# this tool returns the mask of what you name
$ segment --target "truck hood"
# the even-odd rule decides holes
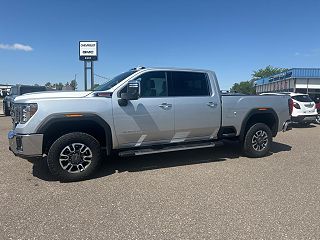
[[[42,92],[30,93],[24,94],[15,98],[15,101],[20,101],[29,100],[36,99],[34,100],[41,99],[45,99],[64,98],[79,98],[84,97],[93,92],[89,91],[48,91],[46,92]]]

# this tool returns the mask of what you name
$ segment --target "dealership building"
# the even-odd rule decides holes
[[[1,84],[0,82],[0,97],[3,97],[7,95],[11,88],[11,85],[5,84]]]
[[[288,92],[305,93],[309,94],[311,98],[316,99],[314,98],[320,97],[320,68],[293,68],[288,70],[281,73],[264,78],[259,79],[255,81],[255,86],[257,94],[268,92]]]

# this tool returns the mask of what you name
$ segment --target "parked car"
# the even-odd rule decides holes
[[[316,118],[316,123],[319,124],[320,124],[320,98],[316,98],[316,100],[315,100],[317,112],[318,114]]]
[[[293,109],[291,117],[292,122],[299,123],[304,125],[308,125],[311,123],[316,122],[317,117],[318,115],[315,102],[310,98],[308,94],[297,93],[289,92],[280,92],[278,93],[262,93],[259,95],[286,95],[290,96],[293,101]]]
[[[16,155],[27,158],[47,156],[46,160],[51,173],[61,180],[80,180],[89,177],[97,168],[102,159],[110,156],[111,152],[115,152],[122,156],[130,156],[202,148],[208,148],[217,146],[225,139],[236,140],[242,143],[244,153],[250,157],[262,157],[267,155],[271,147],[272,139],[280,131],[289,130],[291,100],[289,96],[277,96],[279,97],[233,95],[221,96],[215,72],[207,70],[164,68],[136,68],[118,75],[110,81],[89,92],[52,92],[24,95],[16,98],[13,113],[14,129],[8,133],[10,150]]]
[[[293,104],[292,121],[295,122],[301,123],[305,125],[309,125],[310,123],[315,122],[318,114],[317,111],[315,102],[306,94],[295,93],[291,93],[290,95],[293,100]]]
[[[13,104],[15,98],[20,95],[28,93],[45,91],[48,89],[44,86],[38,86],[20,85],[15,85],[17,86],[12,86],[8,95],[4,98],[3,103],[3,111],[6,117],[10,115],[11,108]]]

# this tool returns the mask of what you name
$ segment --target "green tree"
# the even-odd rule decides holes
[[[251,80],[255,80],[259,78],[269,77],[269,76],[277,74],[288,70],[289,69],[285,68],[274,67],[270,65],[269,64],[266,68],[262,68],[255,71],[253,71],[252,75],[253,79]]]
[[[268,77],[274,75],[288,70],[289,69],[285,68],[274,67],[270,65],[267,66],[267,67],[259,69],[255,71],[253,71],[252,76],[251,74],[252,78],[250,81],[244,81],[239,83],[235,83],[230,90],[232,92],[234,92],[246,94],[255,94],[255,92],[254,81],[260,78]]]
[[[96,83],[95,83],[93,87],[94,90],[96,87],[100,86],[100,84]]]
[[[77,89],[77,85],[78,85],[76,80],[74,79],[75,80],[71,80],[70,85],[74,91],[75,90]]]
[[[57,90],[62,90],[63,86],[64,86],[63,83],[59,82],[58,84],[55,84]]]
[[[245,94],[251,95],[255,94],[255,89],[252,84],[251,81],[243,81],[239,83],[235,83],[230,90],[232,92],[240,93]]]

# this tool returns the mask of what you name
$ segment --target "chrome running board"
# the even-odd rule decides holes
[[[149,154],[160,153],[176,151],[180,151],[187,150],[203,148],[210,148],[218,146],[220,146],[224,143],[220,142],[207,142],[203,143],[193,143],[181,145],[171,146],[165,146],[161,148],[157,147],[157,148],[134,149],[125,151],[119,152],[119,156],[123,157],[128,156],[136,156]]]

